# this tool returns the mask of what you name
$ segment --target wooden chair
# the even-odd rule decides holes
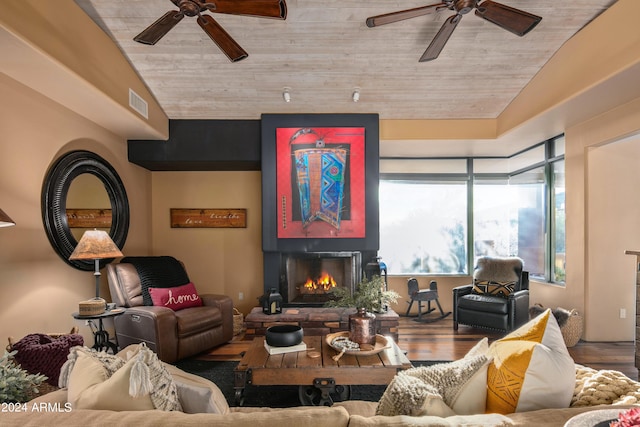
[[[414,301],[418,301],[418,317],[415,321],[426,322],[430,322],[438,320],[448,316],[451,312],[444,313],[438,299],[437,281],[431,281],[430,284],[429,289],[420,289],[417,279],[411,277],[408,281],[408,292],[410,300],[408,302],[409,306],[405,315],[408,317]],[[439,317],[431,319],[422,319],[422,303],[427,301],[427,311],[423,314],[428,314],[434,311],[436,309],[431,307],[431,302],[434,300],[441,314]]]

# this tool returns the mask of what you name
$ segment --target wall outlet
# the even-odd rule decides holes
[[[238,297],[239,300],[243,300],[244,298],[244,294],[243,292],[239,292]]]
[[[626,317],[626,309],[622,308],[620,308],[619,311],[619,315],[620,319],[625,319]]]

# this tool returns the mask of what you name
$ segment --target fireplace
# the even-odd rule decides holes
[[[379,118],[377,114],[264,114],[261,118],[262,226],[262,242],[265,293],[274,288],[281,292],[284,307],[322,306],[328,299],[327,292],[333,284],[324,285],[320,280],[324,270],[331,276],[336,286],[348,287],[351,291],[361,280],[364,265],[375,259],[379,248],[379,208],[378,203],[379,167]],[[296,158],[292,149],[307,149],[309,144],[326,154],[347,150],[346,158],[329,156],[321,158],[331,167],[317,171],[314,166],[312,177],[305,172],[309,157]],[[343,185],[332,185],[340,182],[339,177],[345,180]],[[340,215],[336,215],[334,207],[339,208]],[[308,279],[312,280],[309,286],[304,286]],[[330,159],[336,160],[337,169]]]
[[[288,305],[322,305],[330,299],[331,292],[334,288],[343,287],[352,292],[361,279],[362,264],[360,252],[305,252],[303,253],[283,253],[281,259],[281,274],[282,280],[280,288],[280,292]]]

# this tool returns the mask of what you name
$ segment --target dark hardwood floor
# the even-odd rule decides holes
[[[453,323],[450,316],[444,319],[431,323],[416,322],[414,318],[400,317],[398,346],[406,352],[409,360],[449,361],[461,358],[481,339],[486,336],[490,342],[503,335],[460,325],[458,331],[453,331]],[[635,349],[634,342],[588,342],[580,341],[576,346],[569,348],[569,352],[576,363],[598,369],[606,369],[620,371],[634,380],[638,380],[638,370],[634,367]],[[242,340],[242,336],[236,336],[232,342],[212,350],[208,355],[202,356],[208,360],[239,360],[242,352],[248,348],[249,341]]]

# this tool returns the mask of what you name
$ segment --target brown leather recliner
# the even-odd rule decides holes
[[[114,318],[115,331],[119,347],[123,348],[131,344],[145,342],[148,347],[155,351],[162,361],[169,363],[197,354],[230,341],[233,336],[233,303],[231,298],[224,295],[200,294],[204,306],[187,308],[176,311],[166,307],[144,305],[143,301],[141,279],[136,266],[130,263],[107,264],[108,281],[112,300],[117,306],[125,308],[125,313]]]

